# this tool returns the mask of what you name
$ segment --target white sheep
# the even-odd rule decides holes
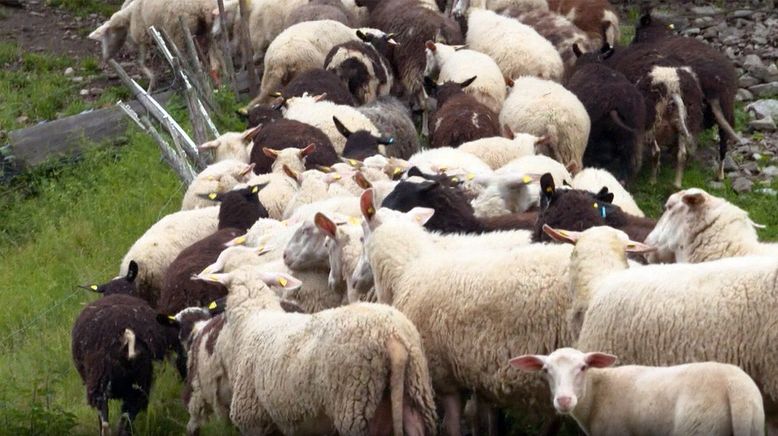
[[[713,362],[695,363],[666,367],[628,366],[609,368],[616,362],[616,356],[598,352],[585,353],[571,348],[559,348],[549,355],[525,355],[511,359],[511,365],[528,372],[543,371],[551,389],[554,406],[559,413],[571,415],[587,435],[664,435],[675,436],[698,435],[719,435],[756,436],[763,435],[765,416],[760,392],[752,379],[737,366]]]
[[[533,29],[512,18],[498,15],[491,11],[472,7],[469,11],[466,43],[469,48],[489,55],[499,66],[504,76],[515,81],[520,76],[534,76],[544,79],[558,81],[562,79],[564,72],[564,66],[562,60],[554,46]]]
[[[697,187],[677,192],[669,197],[665,204],[664,211],[654,229],[647,237],[645,242],[657,248],[657,252],[648,254],[647,258],[651,263],[673,261],[691,263],[705,262],[728,257],[752,255],[767,255],[778,256],[778,244],[760,242],[754,227],[759,227],[750,219],[747,212],[722,198],[714,196]]]
[[[439,83],[450,81],[461,83],[473,77],[477,78],[463,90],[467,93],[496,113],[499,113],[506,96],[506,81],[500,68],[491,57],[478,51],[467,49],[459,49],[445,44],[428,41],[426,46],[427,62],[425,76],[436,77]]]
[[[443,402],[445,411],[444,428],[452,434],[459,434],[460,403],[459,392],[468,389],[498,406],[523,407],[548,416],[549,406],[537,403],[544,393],[542,385],[510,367],[506,358],[528,350],[542,350],[554,348],[560,344],[572,344],[573,338],[565,321],[571,298],[568,288],[566,256],[572,251],[563,245],[533,244],[508,250],[481,248],[474,250],[466,248],[458,250],[436,247],[421,225],[431,216],[431,209],[416,208],[400,217],[384,208],[377,213],[368,189],[362,197],[362,211],[366,223],[365,250],[373,271],[378,301],[395,306],[413,321],[422,334],[434,385]],[[517,317],[519,313],[534,313],[544,321]]]
[[[585,168],[574,176],[572,182],[572,189],[586,190],[597,194],[603,187],[607,187],[609,192],[615,195],[612,204],[620,207],[623,211],[629,214],[640,217],[646,216],[639,207],[631,195],[611,173],[604,169],[592,168]]]
[[[213,161],[218,162],[229,159],[237,160],[243,162],[248,163],[250,154],[253,147],[253,138],[260,132],[261,125],[246,130],[242,132],[227,132],[215,139],[204,143],[198,146],[198,150],[202,152],[210,150],[213,154]]]
[[[512,134],[511,132],[510,137],[496,137],[484,138],[464,143],[457,147],[460,150],[474,155],[480,159],[490,167],[495,170],[505,165],[515,159],[525,156],[534,155],[536,144],[544,142],[546,138],[524,133]]]
[[[291,285],[290,279],[250,270],[206,277],[229,287],[226,309],[227,328],[235,340],[230,371],[233,382],[233,395],[230,410],[230,419],[244,435],[274,430],[287,434],[296,434],[312,428],[321,433],[366,434],[370,428],[393,429],[395,436],[403,433],[422,434],[435,432],[436,416],[432,390],[418,332],[410,321],[394,308],[373,304],[355,304],[310,315],[284,312],[277,297],[263,282],[282,279]]]
[[[338,130],[333,121],[334,116],[351,132],[366,130],[377,137],[382,135],[367,117],[354,108],[346,105],[338,105],[328,101],[324,101],[317,97],[304,96],[291,98],[286,101],[286,106],[284,113],[284,118],[295,120],[309,124],[321,130],[330,140],[337,153],[342,154],[345,147],[346,139]]]
[[[505,102],[499,117],[501,125],[510,129],[514,132],[523,132],[539,136],[550,135],[550,146],[539,148],[536,151],[554,158],[565,165],[572,164],[578,169],[583,168],[582,158],[586,148],[591,127],[591,122],[586,109],[577,97],[558,83],[533,77],[523,77],[516,79],[513,87]]]
[[[477,175],[491,174],[492,170],[489,166],[477,157],[473,155],[451,147],[441,147],[417,152],[407,160],[408,167],[417,167],[423,172],[429,174],[445,173],[455,175],[464,175],[471,180]]]
[[[214,193],[224,193],[232,189],[239,184],[247,182],[251,176],[254,165],[232,159],[228,159],[216,163],[209,166],[199,173],[188,187],[182,202],[181,210],[186,210],[219,205],[216,201],[200,196]]]
[[[298,179],[299,185],[299,189],[295,194],[288,202],[284,211],[283,218],[288,219],[297,214],[301,210],[308,210],[309,205],[337,197],[349,197],[353,194],[346,188],[338,182],[343,176],[337,172],[331,173],[325,173],[315,170],[309,170],[299,174]],[[306,216],[313,216],[315,212],[306,214]]]
[[[218,219],[219,208],[218,206],[175,212],[164,217],[152,226],[129,248],[120,265],[120,276],[126,276],[130,262],[134,260],[139,266],[137,284],[140,294],[153,303],[159,295],[167,268],[184,249],[215,232],[218,226]]]
[[[266,209],[270,218],[279,220],[283,219],[285,209],[289,201],[299,189],[298,180],[288,173],[280,173],[274,172],[260,175],[254,175],[247,184],[249,186],[267,184],[266,188],[261,190],[258,195],[260,202]],[[238,185],[240,188],[244,185]]]
[[[693,264],[652,265],[628,269],[625,251],[644,252],[652,247],[629,240],[623,232],[606,227],[595,227],[582,232],[554,231],[554,238],[575,244],[570,266],[570,284],[573,295],[572,328],[577,331],[576,325],[581,325],[577,348],[619,352],[623,363],[647,365],[667,365],[698,361],[715,361],[737,365],[749,374],[761,389],[770,428],[776,428],[778,417],[775,412],[778,401],[778,379],[775,372],[765,368],[774,368],[778,363],[778,349],[771,346],[774,334],[769,326],[776,324],[775,315],[778,311],[778,258],[769,256],[746,256]]]

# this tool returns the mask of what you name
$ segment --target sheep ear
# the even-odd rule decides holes
[[[312,154],[316,149],[316,145],[315,143],[311,143],[304,148],[300,150],[299,155],[300,158],[303,158]]]
[[[271,102],[270,107],[273,110],[278,110],[285,105],[285,99],[282,95],[277,97]]]
[[[694,192],[688,193],[687,191],[682,197],[682,201],[687,205],[692,207],[700,205],[705,202],[705,196],[700,192]]]
[[[373,202],[374,202],[374,193],[372,188],[364,191],[360,197],[360,205],[361,211],[364,217],[368,223],[372,223],[375,216],[376,212]]]
[[[372,184],[369,182],[361,171],[358,171],[354,174],[353,179],[357,184],[358,186],[364,190],[372,188]]]
[[[341,160],[349,165],[354,168],[360,169],[364,166],[363,162],[360,161],[355,159],[347,158],[341,158]]]
[[[268,182],[264,182],[266,183],[257,184],[257,185],[250,186],[247,188],[249,194],[257,194],[270,183]]]
[[[647,26],[648,26],[651,24],[652,20],[650,13],[648,13],[640,17],[640,25],[644,27]]]
[[[254,137],[258,134],[262,126],[261,124],[246,130],[242,133],[242,138],[243,142],[249,142],[253,141]]]
[[[595,198],[599,201],[613,204],[614,194],[609,192],[607,187],[604,186],[596,195],[595,193]]]
[[[511,130],[509,126],[505,125],[504,125],[502,129],[504,137],[511,140],[515,139],[515,135],[513,131]]]
[[[583,55],[583,53],[577,43],[574,43],[572,47],[573,52],[576,57],[579,58]]]
[[[215,149],[219,147],[221,142],[217,139],[210,141],[202,144],[198,146],[198,150],[202,152],[211,149]]]
[[[578,163],[574,161],[572,161],[567,164],[565,168],[567,169],[570,174],[574,175],[578,173],[580,169]]]
[[[369,37],[365,33],[360,30],[357,30],[356,32],[356,36],[361,40],[365,42],[369,42],[370,41]]]
[[[617,356],[605,353],[597,352],[591,352],[585,354],[584,360],[586,364],[590,367],[595,368],[604,368],[612,366],[617,361]]]
[[[412,176],[420,177],[424,177],[424,175],[421,170],[417,167],[413,166],[406,172],[406,176],[409,177],[414,177]]]
[[[125,278],[128,282],[133,282],[136,278],[138,274],[138,264],[133,260],[132,259],[129,263],[128,272]]]
[[[301,179],[299,174],[294,170],[290,168],[287,164],[283,164],[283,170],[285,174],[289,177],[293,179],[299,184],[301,183]]]
[[[431,51],[431,52],[435,52],[436,51],[436,47],[435,42],[429,40],[425,42],[425,47]]]
[[[435,210],[431,208],[415,207],[405,214],[409,217],[411,221],[423,226],[433,217]]]
[[[334,239],[337,233],[337,227],[335,223],[329,218],[321,212],[317,212],[314,218],[314,222],[316,226],[328,236]]]
[[[198,193],[197,196],[203,199],[220,202],[222,198],[222,194],[220,193],[215,192],[211,192],[206,194],[204,193]]]
[[[580,237],[580,232],[569,231],[563,230],[558,230],[553,228],[546,224],[543,225],[543,230],[548,236],[557,241],[569,243],[574,245]]]
[[[539,371],[545,366],[545,362],[546,356],[536,355],[525,355],[513,358],[509,360],[510,365],[516,368],[526,372],[534,372]]]
[[[178,321],[175,316],[158,313],[156,316],[156,320],[158,324],[166,326],[180,327],[180,323]]]
[[[224,246],[227,247],[239,246],[244,245],[247,240],[246,234],[235,238],[225,243]]]
[[[335,126],[339,133],[346,138],[348,138],[352,133],[349,129],[345,127],[341,121],[335,116],[333,116],[332,119]]]
[[[313,100],[317,102],[319,102],[327,98],[327,94],[326,92],[319,95],[313,97]]]
[[[260,275],[263,281],[267,286],[279,288],[285,291],[295,291],[300,289],[303,283],[298,279],[286,273],[274,272],[261,272]]]
[[[201,280],[208,282],[215,283],[219,283],[223,285],[228,287],[231,283],[233,276],[229,273],[215,273],[217,274],[197,275],[191,278]]]
[[[102,293],[104,292],[99,289],[99,285],[93,284],[89,285],[78,285],[78,287],[84,289],[94,292],[98,293]]]
[[[477,78],[477,76],[474,76],[470,78],[459,84],[462,89],[466,88],[467,87],[474,82]]]
[[[555,185],[553,177],[550,173],[546,173],[541,176],[540,181],[541,185],[541,189],[543,197],[550,198],[555,192]]]
[[[417,191],[421,193],[429,191],[440,185],[437,181],[428,180],[417,184],[418,187]]]
[[[286,299],[280,299],[279,303],[284,311],[288,313],[306,313],[304,309],[297,303],[293,301]]]
[[[207,308],[210,315],[214,316],[224,312],[226,305],[226,297],[224,297],[219,299],[215,300],[208,304]]]
[[[262,150],[264,155],[271,159],[275,160],[278,156],[278,150],[273,149],[265,147],[263,147]]]
[[[656,247],[643,243],[630,240],[626,243],[625,250],[626,252],[635,253],[646,253],[656,251],[657,249]]]
[[[320,165],[316,165],[316,169],[321,172],[326,173],[330,173],[333,171],[331,167],[327,166]]]
[[[507,76],[504,76],[504,81],[506,86],[512,88],[513,88],[514,84],[514,80]]]

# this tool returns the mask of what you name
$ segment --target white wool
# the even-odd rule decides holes
[[[277,219],[283,219],[285,209],[288,202],[295,194],[299,188],[298,182],[284,173],[270,173],[253,176],[248,183],[249,186],[267,183],[265,187],[259,191],[258,196],[260,202],[266,209],[270,218]]]
[[[518,158],[535,154],[535,144],[540,138],[534,135],[519,133],[512,139],[497,137],[483,138],[461,144],[457,149],[474,155],[480,159],[491,168],[496,170],[511,161]]]
[[[252,140],[246,136],[247,132],[226,132],[215,139],[202,144],[198,148],[201,152],[208,151],[212,153],[214,162],[218,162],[226,160],[235,160],[246,163],[249,163],[250,154],[253,144]]]
[[[575,95],[557,83],[532,77],[522,77],[515,80],[514,87],[505,102],[499,117],[502,126],[506,126],[514,132],[523,132],[538,136],[549,135],[552,139],[548,150],[536,150],[558,160],[565,165],[573,163],[579,168],[583,168],[582,160],[587,144],[591,126],[590,118],[584,106]]]
[[[645,217],[644,213],[640,209],[631,195],[611,173],[604,169],[592,168],[586,168],[575,175],[572,181],[572,187],[575,189],[586,190],[595,193],[599,192],[603,187],[607,187],[609,192],[614,194],[613,204],[620,207],[625,212],[634,216]]]
[[[523,76],[536,76],[540,78],[557,81],[561,81],[564,71],[564,66],[561,58],[552,44],[533,29],[512,18],[498,15],[494,12],[482,9],[470,9],[468,20],[468,31],[466,41],[469,48],[489,55],[499,66],[504,76],[513,79]]]
[[[183,199],[181,209],[185,210],[218,205],[215,201],[206,198],[202,198],[197,194],[222,193],[227,192],[239,184],[247,181],[253,174],[251,171],[252,167],[241,161],[229,159],[221,161],[210,165],[200,172],[188,187]]]
[[[477,175],[486,174],[491,174],[492,170],[489,166],[477,157],[469,153],[450,147],[441,147],[439,148],[429,149],[422,151],[416,153],[407,160],[410,167],[415,166],[419,168],[422,172],[429,174],[435,174],[443,172],[454,175],[467,174]]]
[[[510,183],[528,176],[541,176],[546,173],[550,173],[554,180],[555,186],[562,186],[566,183],[571,183],[572,177],[565,167],[558,162],[544,155],[527,155],[514,160],[494,171],[494,177],[489,180],[483,194],[478,201],[474,202],[474,207],[477,206],[479,216],[494,216],[509,212],[513,209],[506,204],[505,196],[509,195],[504,186],[505,183]],[[536,180],[527,185],[527,191],[521,191],[523,196],[520,203],[527,205],[539,205],[540,193],[540,184]]]

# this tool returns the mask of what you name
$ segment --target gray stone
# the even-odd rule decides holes
[[[74,69],[73,67],[69,67],[65,69],[64,74],[66,76],[70,76],[74,74]]]
[[[741,170],[748,173],[748,174],[752,174],[758,171],[758,166],[756,162],[751,161],[745,163],[741,166]]]
[[[759,56],[755,54],[749,54],[745,56],[742,64],[745,69],[749,71],[759,68],[765,68],[764,64]]]
[[[724,188],[724,184],[723,182],[711,180],[711,181],[708,182],[708,186],[712,189],[716,189],[719,190]]]
[[[756,190],[756,192],[766,195],[775,197],[778,193],[777,191],[771,188],[761,188]]]
[[[766,72],[766,76],[761,78],[767,82],[778,81],[778,66],[774,63],[770,65],[769,65]]]
[[[79,95],[83,97],[89,95],[89,90],[87,89],[82,89],[79,91]]]
[[[714,15],[722,12],[721,9],[711,5],[705,6],[697,6],[691,8],[691,12],[696,15],[703,15],[701,16],[710,15]]]
[[[692,36],[697,35],[701,33],[701,29],[697,27],[693,27],[685,30],[683,33],[688,36]]]
[[[733,13],[733,17],[738,18],[745,18],[749,17],[753,15],[754,11],[750,10],[737,10]]]
[[[739,193],[743,193],[750,192],[753,186],[753,182],[748,179],[744,177],[739,177],[733,182],[732,187],[735,192]]]
[[[29,121],[29,117],[25,115],[23,115],[16,118],[16,122],[20,124],[24,124],[28,122]]]
[[[741,88],[737,91],[736,96],[736,101],[749,101],[753,100],[754,97],[752,93],[746,89]]]
[[[737,171],[738,167],[730,155],[726,155],[724,159],[723,164],[724,171]]]
[[[760,83],[760,81],[754,77],[748,74],[745,74],[738,79],[738,83],[739,87],[744,88],[748,88],[748,87],[756,85]]]
[[[749,122],[749,127],[754,130],[761,131],[771,132],[776,130],[776,124],[772,119],[764,118],[763,119],[753,120]]]
[[[778,121],[778,99],[763,99],[754,102],[746,106],[746,111],[750,113],[755,118],[759,119],[766,118],[770,118],[774,121]]]
[[[778,81],[764,84],[756,85],[749,88],[749,92],[750,91],[757,97],[763,97],[774,96],[778,95]]]
[[[770,177],[774,177],[778,176],[778,166],[771,165],[771,166],[766,167],[762,170],[762,174]]]

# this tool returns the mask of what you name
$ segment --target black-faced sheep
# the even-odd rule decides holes
[[[307,156],[305,160],[306,169],[314,169],[318,166],[329,166],[339,162],[338,156],[329,138],[318,128],[296,120],[280,119],[262,126],[254,139],[254,145],[250,154],[250,162],[255,164],[254,174],[263,174],[271,172],[273,160],[263,152],[263,148],[268,148],[276,150],[293,147],[302,149],[311,144],[315,146],[314,152]]]
[[[396,98],[391,96],[384,96],[366,105],[361,106],[357,109],[370,120],[380,132],[390,135],[394,138],[394,142],[386,147],[386,156],[407,159],[420,150],[419,138],[408,107]]]
[[[385,146],[390,145],[394,142],[394,138],[387,136],[383,136],[379,137],[366,130],[360,130],[353,133],[347,128],[334,116],[333,121],[337,129],[346,139],[346,144],[342,154],[344,158],[354,159],[360,161],[376,154],[386,154]]]
[[[93,285],[89,287],[105,296],[86,305],[73,325],[71,350],[75,366],[86,388],[87,401],[90,406],[98,410],[101,436],[110,434],[108,408],[109,399],[122,400],[119,434],[132,434],[131,425],[136,416],[147,407],[153,379],[153,362],[162,360],[169,351],[175,351],[183,358],[174,329],[158,325],[155,320],[157,314],[146,301],[132,296],[135,291],[134,279],[137,275],[137,264],[131,261],[130,272],[126,277],[121,277],[99,286]],[[183,359],[179,359],[179,371],[184,375]]]
[[[583,160],[584,167],[595,167],[607,169],[623,181],[628,181],[637,175],[642,163],[644,139],[645,105],[642,95],[632,83],[621,73],[603,64],[601,60],[606,59],[614,52],[607,43],[600,51],[583,54],[577,45],[573,45],[573,50],[578,57],[574,70],[567,84],[567,88],[574,93],[585,107],[591,120],[591,129]]]
[[[324,68],[338,77],[358,102],[364,104],[373,101],[380,96],[389,95],[394,83],[394,77],[392,67],[388,59],[377,48],[391,41],[395,43],[391,35],[375,35],[357,30],[357,35],[362,41],[352,41],[333,47],[325,58]]]
[[[719,178],[723,177],[723,163],[728,147],[727,143],[729,139],[740,140],[734,129],[734,110],[735,96],[738,87],[735,67],[725,55],[712,46],[693,38],[674,35],[668,25],[663,21],[653,18],[649,14],[641,17],[633,42],[634,45],[648,45],[667,55],[671,55],[683,64],[688,65],[696,76],[707,104],[704,109],[704,127],[708,128],[718,124],[720,137],[719,148],[720,162],[717,175]]]
[[[464,92],[464,88],[471,84],[477,77],[473,77],[461,83],[449,81],[439,86],[429,78],[425,78],[425,87],[428,93],[437,99],[438,107],[430,121],[431,148],[456,147],[466,142],[500,135],[500,128],[497,114],[474,97]]]

